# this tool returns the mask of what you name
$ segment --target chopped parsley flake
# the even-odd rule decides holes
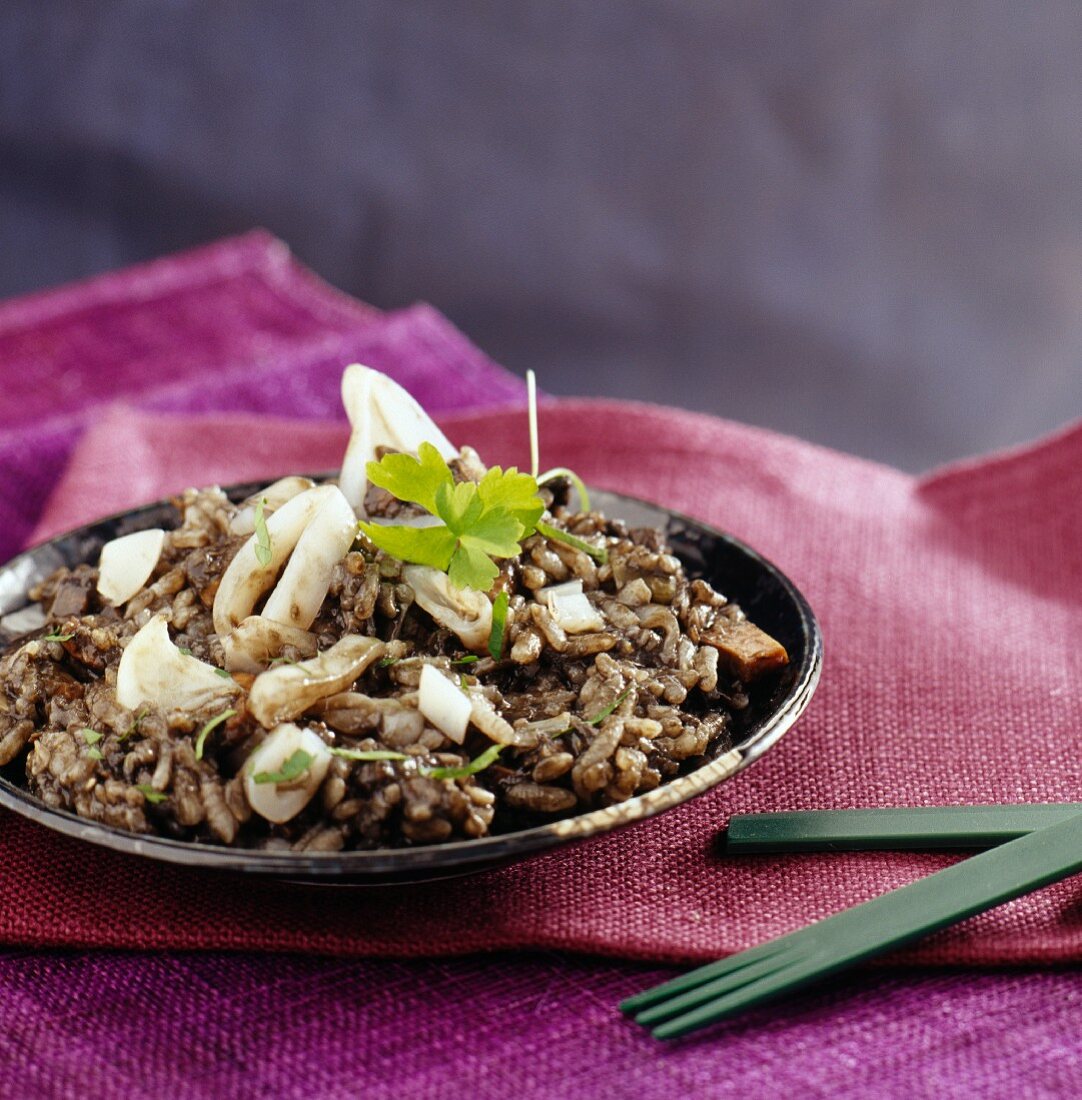
[[[152,804],[157,804],[167,799],[167,795],[154,789],[150,784],[139,784],[135,787],[143,794],[146,801]]]
[[[103,735],[99,732],[90,728],[82,728],[79,732],[86,744],[91,745],[95,745],[101,740]]]
[[[198,736],[195,745],[195,756],[197,760],[202,759],[206,740],[209,733],[228,719],[236,714],[236,710],[231,708],[225,710],[205,723]]]
[[[477,655],[470,654],[461,658],[453,659],[450,663],[453,665],[460,665],[476,663],[479,659]]]
[[[232,679],[231,673],[227,670],[215,667],[213,670],[215,674],[223,678]]]
[[[508,613],[509,603],[509,597],[507,591],[503,590],[498,595],[493,603],[492,624],[488,646],[488,650],[493,659],[498,661],[501,657]]]
[[[595,561],[600,564],[605,564],[608,560],[608,554],[606,548],[596,546],[570,533],[544,522],[537,522],[536,529],[538,533],[551,540],[564,543],[587,554]]]
[[[268,566],[272,558],[272,549],[270,537],[265,518],[264,511],[267,502],[265,497],[259,499],[256,504],[254,514],[254,526],[256,541],[254,550],[256,558],[259,564],[264,567]]]
[[[87,756],[95,761],[103,759],[103,755],[100,750],[93,746],[92,748],[88,749]]]
[[[588,725],[598,725],[607,717],[613,713],[617,708],[628,696],[633,689],[629,686],[610,704],[593,717],[585,720]]]
[[[253,777],[253,781],[258,784],[277,784],[291,782],[305,773],[313,762],[313,756],[302,749],[297,749],[281,766],[277,772],[258,772]]]
[[[40,638],[42,641],[61,642],[65,642],[70,640],[74,637],[74,633],[68,633],[66,634],[54,632]]]
[[[128,738],[133,733],[137,731],[142,721],[148,712],[147,708],[142,708],[136,715],[131,726],[128,731],[117,735],[117,740],[122,742]]]
[[[494,763],[505,746],[494,744],[487,749],[467,765],[429,768],[423,768],[421,773],[428,777],[438,779],[456,779],[471,776],[487,768]]]

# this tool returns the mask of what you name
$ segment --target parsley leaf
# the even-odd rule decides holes
[[[206,739],[210,732],[229,718],[236,714],[235,709],[227,709],[222,712],[205,723],[198,736],[195,745],[195,757],[197,760],[202,759]]]
[[[215,667],[213,670],[215,674],[223,678],[232,679],[231,673],[225,669]]]
[[[297,749],[281,766],[278,772],[259,772],[253,776],[253,781],[258,784],[264,784],[271,783],[276,784],[290,782],[298,778],[307,771],[313,761],[312,755],[301,749]]]
[[[418,450],[418,457],[402,453],[387,454],[378,462],[368,462],[366,469],[369,480],[375,485],[388,491],[400,500],[418,504],[432,514],[436,514],[437,491],[442,486],[453,487],[454,483],[452,472],[438,450],[431,443],[422,442]]]
[[[95,747],[93,747],[87,750],[87,755],[89,758],[97,761],[103,759],[103,755],[100,750]]]
[[[477,486],[478,494],[486,507],[502,507],[511,513],[522,525],[526,531],[532,531],[544,510],[544,503],[537,494],[538,484],[530,475],[518,472],[515,466],[504,472],[497,466],[489,469]]]
[[[470,654],[460,658],[454,659],[450,662],[453,665],[458,665],[471,664],[477,662],[480,658],[474,654]]]
[[[359,529],[379,548],[399,559],[445,571],[454,585],[488,591],[499,572],[494,559],[516,557],[521,540],[532,532],[544,508],[534,479],[512,467],[505,472],[498,466],[490,469],[480,483],[456,482],[447,463],[432,444],[422,442],[416,458],[406,454],[389,454],[367,466],[369,481],[405,501],[419,504],[442,521],[443,525],[420,527],[359,522]]]
[[[92,746],[96,744],[101,740],[103,735],[99,732],[90,728],[83,728],[79,731],[85,743]]]
[[[380,525],[362,522],[357,525],[374,544],[396,558],[445,571],[454,552],[456,541],[454,534],[446,527],[417,528],[398,525]]]
[[[65,642],[72,639],[75,635],[70,633],[66,634],[53,632],[42,637],[41,640],[46,641]]]
[[[166,799],[167,795],[154,789],[150,784],[137,784],[135,788],[143,794],[146,801],[152,804],[158,804]]]
[[[265,568],[272,560],[272,547],[264,513],[267,498],[260,498],[256,504],[254,512],[254,526],[256,541],[254,550],[258,563]]]

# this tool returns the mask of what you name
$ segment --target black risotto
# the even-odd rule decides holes
[[[503,559],[490,597],[508,596],[501,638],[467,647],[453,621],[425,610],[408,568],[360,535],[337,563],[314,622],[246,639],[244,652],[231,658],[211,611],[225,570],[250,536],[235,533],[241,509],[216,488],[188,491],[176,500],[179,526],[165,533],[151,576],[131,598],[114,607],[98,592],[98,567],[60,569],[31,592],[48,619],[45,626],[17,640],[0,660],[0,764],[24,761],[29,789],[47,805],[132,832],[238,847],[327,851],[430,844],[505,832],[626,800],[670,780],[686,762],[729,743],[734,716],[748,706],[747,684],[787,663],[786,651],[702,579],[690,579],[657,530],[631,528],[597,513],[569,511],[570,485],[558,479],[543,489],[550,525],[608,550],[603,565],[573,545],[534,533],[523,542],[518,558]],[[118,666],[132,638],[156,622],[171,660],[198,660],[214,677],[201,697],[180,707],[164,696],[118,700]],[[565,631],[548,596],[562,586],[586,597],[587,622]],[[439,673],[438,694],[458,719],[433,722],[421,696],[426,665]],[[284,729],[292,751],[254,772],[261,745]]]

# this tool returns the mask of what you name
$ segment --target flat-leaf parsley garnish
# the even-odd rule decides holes
[[[480,482],[455,482],[450,467],[432,444],[421,443],[417,456],[395,452],[367,465],[368,480],[401,500],[418,504],[443,522],[436,526],[420,527],[359,523],[359,528],[377,546],[398,559],[443,570],[456,586],[488,591],[499,572],[494,559],[518,556],[521,540],[534,531],[544,509],[535,478],[512,467],[505,471],[497,466],[490,468]]]
[[[291,782],[295,780],[305,773],[313,762],[313,756],[302,749],[297,749],[280,767],[277,772],[259,772],[252,777],[255,784],[277,784]]]
[[[168,796],[161,792],[157,791],[149,784],[137,784],[135,788],[143,794],[146,801],[152,804],[158,804],[165,800]]]
[[[85,743],[89,745],[94,745],[100,741],[103,735],[100,732],[90,728],[82,728],[79,732]]]
[[[41,640],[44,641],[65,642],[71,640],[75,635],[71,633],[66,634],[54,632],[42,637]]]

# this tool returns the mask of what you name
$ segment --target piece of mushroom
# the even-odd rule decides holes
[[[246,618],[228,634],[221,638],[225,657],[225,667],[232,672],[258,673],[264,670],[274,657],[278,656],[286,645],[298,651],[302,658],[315,656],[317,649],[316,637],[311,632],[273,621],[263,616],[254,615]]]
[[[377,450],[382,447],[414,454],[422,442],[430,442],[447,461],[455,458],[459,453],[420,405],[404,388],[383,373],[359,364],[346,367],[341,384],[342,402],[351,425],[351,433],[339,478],[339,486],[358,516],[365,517],[364,499],[368,484],[367,463],[378,459]]]
[[[244,788],[251,809],[270,822],[280,824],[290,820],[302,811],[318,790],[326,775],[333,754],[313,730],[284,722],[276,726],[267,737],[250,755],[244,766]],[[283,774],[283,768],[297,773],[276,783],[272,777]]]
[[[251,614],[259,598],[270,588],[283,565],[321,509],[330,501],[342,496],[336,486],[320,486],[302,492],[285,503],[265,521],[270,545],[266,564],[261,563],[257,555],[258,535],[254,534],[242,545],[223,575],[214,599],[213,619],[215,630],[220,636],[224,636]],[[331,510],[331,514],[340,512],[340,506]],[[293,622],[304,628],[308,623]]]
[[[125,603],[141,589],[152,574],[160,558],[165,536],[165,530],[155,528],[135,532],[109,541],[102,548],[99,561],[98,591],[105,600],[114,607]]]
[[[223,701],[241,692],[240,686],[212,666],[182,652],[170,639],[165,615],[155,615],[130,639],[121,657],[117,671],[116,697],[121,706],[133,711],[144,703],[151,703],[163,710],[177,709],[198,710],[217,700]]]
[[[260,500],[264,500],[264,514],[267,518],[294,497],[315,486],[315,482],[306,477],[290,475],[276,481],[261,491],[249,497],[239,505],[236,513],[230,522],[230,530],[235,535],[251,535],[255,529],[256,506]]]
[[[467,587],[459,588],[451,583],[447,574],[428,566],[410,565],[403,567],[402,576],[414,591],[416,602],[441,625],[454,632],[466,647],[479,653],[486,651],[492,627],[492,605],[486,593]]]
[[[302,533],[278,582],[261,612],[265,618],[306,630],[315,619],[329,588],[335,566],[348,552],[357,534],[356,518],[345,496],[336,487]]]
[[[270,728],[302,714],[320,700],[348,689],[373,662],[383,656],[387,646],[377,639],[358,635],[347,635],[321,654],[298,664],[282,665],[259,674],[252,683],[247,704],[249,712],[263,727]]]

